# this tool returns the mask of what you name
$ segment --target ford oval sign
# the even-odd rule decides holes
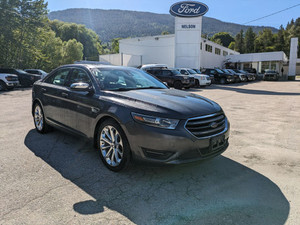
[[[172,5],[170,9],[170,14],[174,16],[183,17],[196,17],[203,16],[208,10],[208,6],[202,3],[193,1],[181,1],[183,2],[179,2]]]

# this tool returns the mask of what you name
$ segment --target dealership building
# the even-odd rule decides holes
[[[175,18],[175,34],[169,35],[160,35],[154,36],[123,39],[119,41],[119,54],[103,55],[98,56],[100,61],[117,65],[136,67],[145,64],[165,64],[172,68],[178,68],[182,67],[189,68],[223,68],[227,66],[231,66],[242,69],[247,68],[255,68],[258,72],[262,72],[268,69],[275,70],[281,74],[283,67],[284,75],[293,76],[300,73],[300,65],[298,69],[296,64],[300,62],[297,58],[298,38],[292,38],[291,43],[290,61],[287,57],[284,52],[270,52],[260,53],[242,54],[220,45],[201,37],[202,25],[202,16],[208,11],[208,7],[202,3],[192,1],[190,2],[181,2],[171,5],[170,12]]]

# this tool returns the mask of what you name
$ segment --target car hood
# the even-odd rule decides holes
[[[144,89],[142,90],[133,90],[120,92],[110,91],[106,91],[105,95],[100,97],[114,102],[115,102],[129,108],[132,108],[132,111],[139,113],[150,113],[153,115],[172,118],[183,119],[199,116],[211,114],[218,112],[223,109],[216,103],[204,97],[187,92],[177,90],[173,89]]]

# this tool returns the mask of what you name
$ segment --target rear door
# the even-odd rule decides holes
[[[68,89],[65,85],[67,77],[71,70],[70,68],[63,68],[56,71],[56,72],[46,79],[41,88],[43,98],[42,101],[45,115],[47,119],[61,126],[66,126],[66,122],[69,118],[68,119],[67,108],[68,107],[67,100],[67,95]]]

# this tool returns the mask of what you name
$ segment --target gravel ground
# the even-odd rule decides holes
[[[272,225],[287,224],[299,224],[300,214],[300,81],[294,82],[260,82],[219,86],[213,85],[205,89],[196,89],[188,90],[214,100],[222,106],[231,123],[230,145],[227,151],[220,156],[207,161],[177,166],[156,167],[143,165],[135,165],[125,172],[115,173],[108,171],[102,164],[91,144],[85,140],[59,131],[54,131],[46,135],[40,135],[35,131],[31,114],[31,89],[22,89],[0,93],[0,224],[138,224],[239,224],[268,224]]]

